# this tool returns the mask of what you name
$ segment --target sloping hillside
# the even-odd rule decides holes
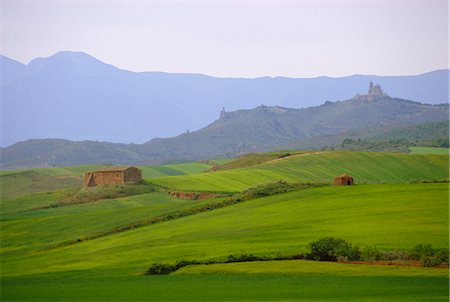
[[[400,127],[413,126],[433,122],[448,122],[448,105],[430,105],[394,98],[384,97],[370,102],[360,102],[353,99],[340,102],[329,102],[321,106],[302,109],[260,106],[252,110],[241,110],[233,112],[224,112],[220,119],[200,130],[165,139],[154,139],[144,144],[118,144],[86,141],[82,142],[73,142],[65,140],[30,140],[2,149],[1,168],[39,167],[100,163],[119,164],[159,164],[174,161],[186,161],[201,160],[222,157],[232,157],[251,152],[259,152],[277,149],[285,149],[285,146],[306,148],[319,148],[336,142],[330,136],[335,138],[346,137],[353,131],[358,137],[376,136]]]
[[[248,168],[237,169],[190,175],[185,177],[165,177],[153,180],[153,182],[169,188],[188,191],[213,191],[236,192],[260,184],[278,180],[285,180],[291,182],[308,182],[331,183],[335,176],[345,173],[352,175],[357,183],[396,183],[426,180],[437,180],[448,179],[448,173],[449,159],[448,155],[425,155],[367,152],[326,152],[314,152],[294,155],[273,160]]]
[[[2,249],[2,276],[16,276],[48,272],[59,272],[88,269],[100,274],[107,274],[118,269],[123,276],[141,274],[151,263],[160,262],[172,263],[182,259],[205,259],[225,257],[229,254],[247,252],[261,255],[292,254],[306,251],[308,243],[325,236],[340,236],[363,246],[376,245],[384,250],[409,249],[422,241],[438,247],[448,246],[448,195],[447,184],[403,184],[385,185],[364,185],[349,187],[326,187],[302,190],[248,201],[233,206],[143,227],[128,231],[49,250],[42,250],[41,239],[46,245],[59,242],[62,237],[71,237],[71,228],[76,226],[78,216],[73,208],[67,224],[61,216],[47,217],[58,213],[58,209],[48,213],[42,212],[35,218],[3,222],[2,237],[9,244]],[[114,217],[125,219],[131,215],[139,215],[139,211],[129,211],[135,208],[132,199],[120,201],[125,208],[118,210],[112,201],[85,208],[87,217],[83,230],[101,229],[104,223],[106,227],[114,222],[108,219],[109,213],[115,212]],[[33,231],[33,226],[42,225],[42,219],[49,219],[52,225],[41,233]],[[175,204],[170,202],[160,210]],[[120,212],[128,214],[116,216]],[[66,232],[66,223],[69,228]]]

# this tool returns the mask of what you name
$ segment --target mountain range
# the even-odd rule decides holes
[[[94,163],[113,164],[155,164],[179,161],[187,161],[236,156],[244,153],[291,148],[317,148],[338,143],[344,138],[393,137],[397,139],[408,138],[421,136],[423,131],[428,140],[443,138],[430,136],[430,129],[439,129],[439,135],[448,141],[448,104],[431,105],[383,95],[371,100],[363,100],[356,98],[343,101],[327,102],[319,106],[297,109],[278,106],[259,106],[250,110],[239,110],[232,112],[222,111],[220,118],[200,130],[185,133],[171,138],[153,139],[143,144],[126,144],[85,141],[76,142],[60,139],[35,139],[24,141],[2,149],[1,169],[74,165]],[[417,127],[421,124],[444,122],[435,127]],[[396,131],[394,136],[390,135],[391,131]]]
[[[127,156],[131,159],[146,159],[167,148],[167,140],[152,138],[173,136],[191,130],[189,135],[180,136],[177,141],[186,140],[211,131],[239,116],[255,119],[260,115],[267,115],[268,122],[287,131],[285,138],[302,138],[317,133],[326,134],[329,125],[324,122],[310,134],[310,130],[292,129],[273,116],[283,113],[287,119],[298,114],[300,119],[305,119],[306,113],[315,115],[320,109],[306,109],[302,112],[286,108],[309,108],[331,100],[335,105],[338,100],[350,99],[357,93],[364,93],[370,81],[378,83],[390,94],[400,98],[435,104],[448,102],[448,80],[449,70],[439,70],[415,76],[381,76],[359,75],[337,78],[325,77],[305,78],[264,77],[251,79],[239,78],[220,78],[197,74],[185,74],[154,72],[130,72],[105,63],[85,53],[64,51],[46,58],[36,58],[26,65],[0,55],[2,124],[1,145],[6,146],[30,139],[57,138],[80,141],[86,140],[122,143],[145,143],[143,148],[117,144],[122,157]],[[215,123],[222,107],[235,112]],[[256,142],[242,138],[242,149],[251,150]],[[286,143],[286,139],[276,138],[275,142]],[[251,129],[257,130],[262,125],[252,125]],[[272,138],[270,131],[266,132],[265,138]],[[195,151],[195,157],[202,157]],[[111,161],[109,157],[103,161]],[[208,128],[200,129],[209,124]]]

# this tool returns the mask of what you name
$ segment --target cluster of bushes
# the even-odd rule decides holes
[[[449,249],[438,249],[434,248],[429,244],[419,244],[412,250],[410,254],[412,258],[416,260],[420,260],[422,266],[426,267],[430,267],[438,265],[442,263],[449,263]]]
[[[429,244],[418,244],[410,251],[380,251],[376,246],[368,246],[361,250],[358,246],[355,246],[342,239],[330,237],[327,237],[313,242],[309,244],[310,252],[306,255],[306,259],[322,261],[338,261],[342,262],[349,261],[358,261],[360,260],[372,263],[376,261],[417,260],[420,260],[422,267],[432,267],[444,263],[449,263],[449,249],[438,249],[434,248]]]
[[[372,263],[376,261],[416,260],[420,260],[423,267],[432,267],[440,264],[449,262],[449,249],[438,249],[434,248],[429,244],[420,244],[416,246],[410,251],[381,251],[374,246],[368,246],[361,250],[358,246],[352,244],[340,238],[326,237],[313,242],[309,244],[310,252],[306,254],[267,256],[258,256],[251,254],[244,253],[236,255],[229,255],[226,259],[204,260],[183,260],[179,261],[174,264],[155,263],[150,266],[145,273],[145,275],[159,275],[168,274],[188,265],[206,265],[226,263],[261,261],[288,260],[292,260],[303,259],[321,261],[337,261],[341,262],[354,261],[364,261]]]
[[[306,258],[310,260],[325,261],[355,261],[361,259],[361,254],[360,250],[358,246],[354,246],[346,241],[342,239],[330,237],[328,237],[315,241],[309,244],[310,249],[310,253],[308,253]]]
[[[262,261],[285,260],[304,259],[304,255],[302,254],[286,256],[281,255],[273,256],[258,256],[251,254],[243,253],[236,255],[229,255],[226,259],[206,260],[201,261],[197,260],[183,260],[179,261],[172,265],[169,264],[157,263],[152,264],[149,269],[145,273],[145,275],[158,275],[169,274],[182,268],[189,265],[197,265],[201,264],[204,265],[219,264],[228,263],[247,262]]]

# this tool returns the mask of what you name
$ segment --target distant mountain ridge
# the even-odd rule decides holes
[[[127,143],[131,142],[142,143],[151,138],[173,136],[188,130],[194,131],[214,121],[224,105],[230,111],[255,108],[260,105],[296,108],[316,106],[324,102],[347,99],[365,91],[369,80],[378,83],[391,95],[433,104],[448,102],[448,80],[449,70],[439,70],[415,76],[371,76],[357,75],[339,78],[322,77],[314,78],[300,78],[266,77],[250,79],[234,78],[219,78],[196,74],[181,74],[157,72],[129,72],[104,63],[85,53],[64,51],[47,58],[33,59],[28,66],[0,55],[2,123],[2,147],[24,140],[51,137],[81,141],[86,139]]]
[[[362,101],[360,96],[345,101],[329,102],[318,106],[301,109],[296,109],[277,106],[260,106],[251,110],[240,110],[232,112],[222,112],[220,118],[198,131],[188,132],[171,138],[161,139],[153,139],[143,144],[119,144],[88,141],[74,142],[60,139],[40,140],[29,140],[2,149],[1,169],[74,165],[94,163],[125,164],[156,164],[168,162],[209,159],[217,157],[234,156],[246,153],[282,149],[287,147],[296,148],[315,148],[338,143],[345,137],[373,137],[387,133],[393,129],[435,122],[444,122],[448,124],[448,104],[430,105],[382,95],[370,101]]]

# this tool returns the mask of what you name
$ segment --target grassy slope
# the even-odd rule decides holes
[[[40,251],[42,239],[58,240],[58,232],[71,233],[80,225],[77,214],[88,212],[100,214],[92,219],[83,219],[82,227],[91,229],[108,222],[109,217],[115,219],[133,209],[135,204],[148,202],[157,209],[159,205],[144,195],[139,195],[140,201],[131,196],[120,200],[122,207],[116,208],[117,201],[105,201],[101,203],[49,210],[34,219],[29,217],[36,225],[25,225],[18,229],[2,230],[13,244],[20,245],[30,240],[36,241],[24,250],[12,253],[2,251],[1,301],[44,301],[53,300],[76,301],[229,301],[269,300],[274,301],[309,301],[313,300],[344,301],[448,301],[448,270],[361,266],[299,261],[254,263],[186,267],[175,275],[165,276],[139,276],[151,263],[159,261],[170,262],[185,258],[195,259],[217,257],[244,251],[263,254],[281,252],[292,253],[304,250],[307,243],[322,236],[340,236],[360,245],[375,244],[382,248],[409,248],[419,242],[428,242],[441,247],[448,245],[448,193],[446,184],[403,184],[399,185],[365,185],[350,187],[322,187],[249,201],[235,206],[142,228],[92,241],[48,251]],[[33,236],[44,236],[33,239],[32,229],[43,228],[46,219],[55,223],[59,217],[61,220],[50,228],[35,232]],[[112,217],[107,209],[116,209],[118,216]],[[74,220],[63,219],[74,215]]]
[[[448,246],[448,197],[447,184],[403,184],[401,185],[365,185],[350,187],[325,187],[287,193],[255,200],[213,211],[141,228],[66,247],[39,253],[19,254],[3,254],[2,269],[4,275],[16,275],[44,271],[58,271],[107,267],[121,267],[124,274],[141,273],[153,262],[173,262],[184,258],[191,259],[205,259],[213,257],[224,257],[231,253],[249,252],[257,254],[296,253],[305,251],[308,243],[324,236],[340,236],[362,246],[375,244],[382,249],[411,248],[418,243],[426,242],[438,247]],[[12,243],[30,231],[25,227],[19,231],[3,232]],[[89,221],[91,228],[96,227],[95,218]]]
[[[282,179],[293,182],[319,182],[330,183],[335,176],[344,173],[348,173],[354,177],[356,183],[398,183],[412,181],[442,179],[448,178],[448,155],[419,155],[369,152],[320,152],[322,153],[302,154],[266,162],[256,166],[248,168],[197,174],[181,177],[166,177],[153,180],[156,184],[180,190],[236,192],[261,183]]]
[[[127,225],[137,221],[145,220],[174,211],[187,208],[211,201],[205,200],[201,202],[176,199],[164,193],[156,192],[121,198],[101,200],[91,203],[22,212],[11,211],[3,215],[0,224],[2,231],[2,241],[1,252],[7,254],[13,250],[16,256],[42,250],[56,245],[65,241],[81,238]],[[27,197],[17,199],[25,203],[29,199]]]
[[[204,259],[224,257],[231,253],[247,252],[257,254],[296,253],[304,251],[308,242],[324,236],[340,236],[362,246],[375,244],[382,249],[410,248],[420,242],[430,243],[437,247],[448,247],[448,184],[397,184],[392,185],[362,185],[351,187],[324,187],[266,197],[210,212],[183,218],[52,250],[42,250],[58,242],[132,221],[199,203],[195,201],[175,200],[164,194],[152,193],[112,200],[105,200],[94,203],[22,213],[17,211],[51,203],[60,198],[62,191],[35,194],[1,202],[2,221],[0,227],[2,243],[0,256],[2,275],[0,297],[2,301],[45,301],[54,300],[77,301],[186,301],[262,300],[281,301],[306,301],[317,300],[340,301],[448,301],[448,277],[442,276],[445,270],[412,269],[408,271],[389,268],[361,268],[362,272],[355,273],[355,267],[329,266],[320,268],[321,274],[316,273],[318,262],[300,268],[290,263],[240,264],[230,270],[230,266],[211,266],[212,274],[196,274],[208,267],[188,267],[174,275],[146,277],[139,276],[152,262],[172,262],[182,259]],[[160,183],[182,184],[185,178],[187,190],[199,190],[225,188],[224,191],[236,191],[258,183],[282,179],[297,181],[304,179],[323,180],[324,176],[337,174],[339,165],[352,170],[352,175],[371,182],[403,182],[419,178],[438,179],[447,177],[448,156],[436,155],[406,155],[339,152],[334,154],[310,155],[265,163],[253,168],[166,178]],[[185,173],[199,173],[203,167],[186,167]],[[50,169],[44,169],[45,173],[55,173]]]
[[[412,154],[449,154],[449,150],[448,148],[444,148],[426,147],[412,147],[408,148],[410,149]]]
[[[0,171],[0,185],[1,199],[10,199],[34,193],[43,192],[65,188],[81,186],[82,181],[82,174],[105,166],[102,165],[83,165],[81,166],[76,166],[49,168],[39,168],[27,170],[5,171]],[[165,176],[182,175],[196,173],[200,173],[211,168],[211,165],[203,163],[187,163],[181,164],[155,166],[140,166],[143,172],[143,179],[149,179]]]
[[[184,175],[198,173],[205,171],[211,168],[211,165],[204,163],[200,163],[192,162],[194,163],[175,164],[171,165],[151,166],[139,166],[140,169],[142,169],[144,179],[149,179],[161,177],[165,176]]]
[[[448,277],[448,270],[440,268],[434,268],[424,269],[420,267],[383,266],[379,265],[366,265],[348,264],[332,262],[306,261],[305,260],[291,260],[287,261],[248,262],[205,265],[197,265],[187,266],[174,273],[174,275],[199,274],[275,274],[279,273],[286,274],[294,274],[298,275],[309,274],[325,275],[330,274],[344,276],[395,276],[414,277],[418,276],[427,277]]]

